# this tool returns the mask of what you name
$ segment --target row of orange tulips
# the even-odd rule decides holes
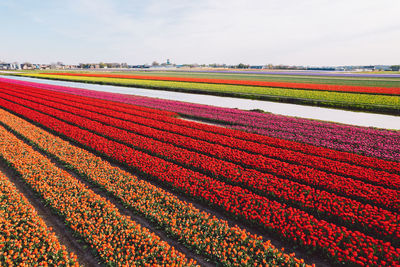
[[[238,227],[230,227],[227,222],[216,218],[208,213],[201,212],[192,205],[180,200],[173,195],[163,190],[135,177],[119,168],[112,166],[107,162],[87,151],[71,144],[38,127],[20,118],[0,109],[0,122],[7,126],[11,131],[15,132],[51,156],[56,158],[63,163],[67,165],[86,179],[99,185],[119,199],[132,210],[144,216],[149,220],[156,223],[159,227],[176,238],[186,246],[220,263],[230,265],[250,264],[254,266],[273,264],[282,264],[294,266],[299,265],[305,265],[303,261],[295,258],[291,255],[285,254],[275,248],[269,242],[264,242],[257,236],[252,235]]]
[[[139,265],[146,266],[155,265],[168,265],[193,266],[196,262],[188,259],[181,253],[147,229],[135,223],[129,218],[120,214],[117,208],[107,200],[92,191],[65,171],[58,168],[48,159],[17,138],[3,127],[0,127],[0,155],[21,177],[54,211],[64,219],[65,224],[90,246],[106,265],[115,265],[119,264],[128,266]]]
[[[0,266],[19,266],[38,265],[45,266],[46,264],[54,266],[79,266],[76,255],[72,253],[68,253],[65,246],[61,245],[57,237],[39,216],[32,205],[29,202],[8,179],[4,174],[0,172]]]

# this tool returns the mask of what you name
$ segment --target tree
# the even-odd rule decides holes
[[[394,65],[390,66],[390,69],[393,71],[400,71],[400,65]]]
[[[160,65],[157,61],[153,61],[152,64],[152,66],[159,66]]]
[[[237,68],[241,69],[245,69],[249,68],[249,65],[246,65],[242,63],[239,63],[237,66]]]

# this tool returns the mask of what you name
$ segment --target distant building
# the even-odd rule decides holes
[[[128,65],[128,68],[136,68],[137,69],[150,68],[150,66],[145,64],[143,65]]]
[[[5,70],[15,70],[20,69],[20,65],[16,63],[0,63],[0,69]]]
[[[261,65],[253,65],[248,68],[252,69],[263,69],[263,66]]]
[[[31,70],[36,69],[36,65],[29,63],[22,63],[21,65],[21,69],[26,70]]]

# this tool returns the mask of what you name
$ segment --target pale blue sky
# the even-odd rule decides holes
[[[126,62],[130,64],[150,63],[155,60],[161,63],[168,58],[175,63],[219,63],[236,64],[241,62],[251,64],[332,65],[400,64],[400,0],[302,0],[205,0],[201,1],[189,0],[184,1],[136,0],[0,0],[0,60],[9,61],[48,63],[59,61],[69,64],[76,64],[82,62]]]

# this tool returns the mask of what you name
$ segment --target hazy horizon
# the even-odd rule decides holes
[[[385,65],[400,64],[400,23],[398,16],[400,1],[391,0],[377,1],[368,0],[332,1],[319,0],[297,1],[290,0],[284,1],[273,0],[267,1],[209,1],[147,1],[109,0],[33,1],[23,0],[19,1],[4,0],[0,2],[0,20],[3,24],[0,45],[0,60],[14,62],[50,63],[60,61],[66,64],[75,64],[87,62],[126,62],[130,64],[150,64],[154,61],[165,62],[167,58],[174,64],[190,63],[207,64],[216,63],[235,64],[242,63],[255,65],[276,64],[316,66],[369,65]]]

